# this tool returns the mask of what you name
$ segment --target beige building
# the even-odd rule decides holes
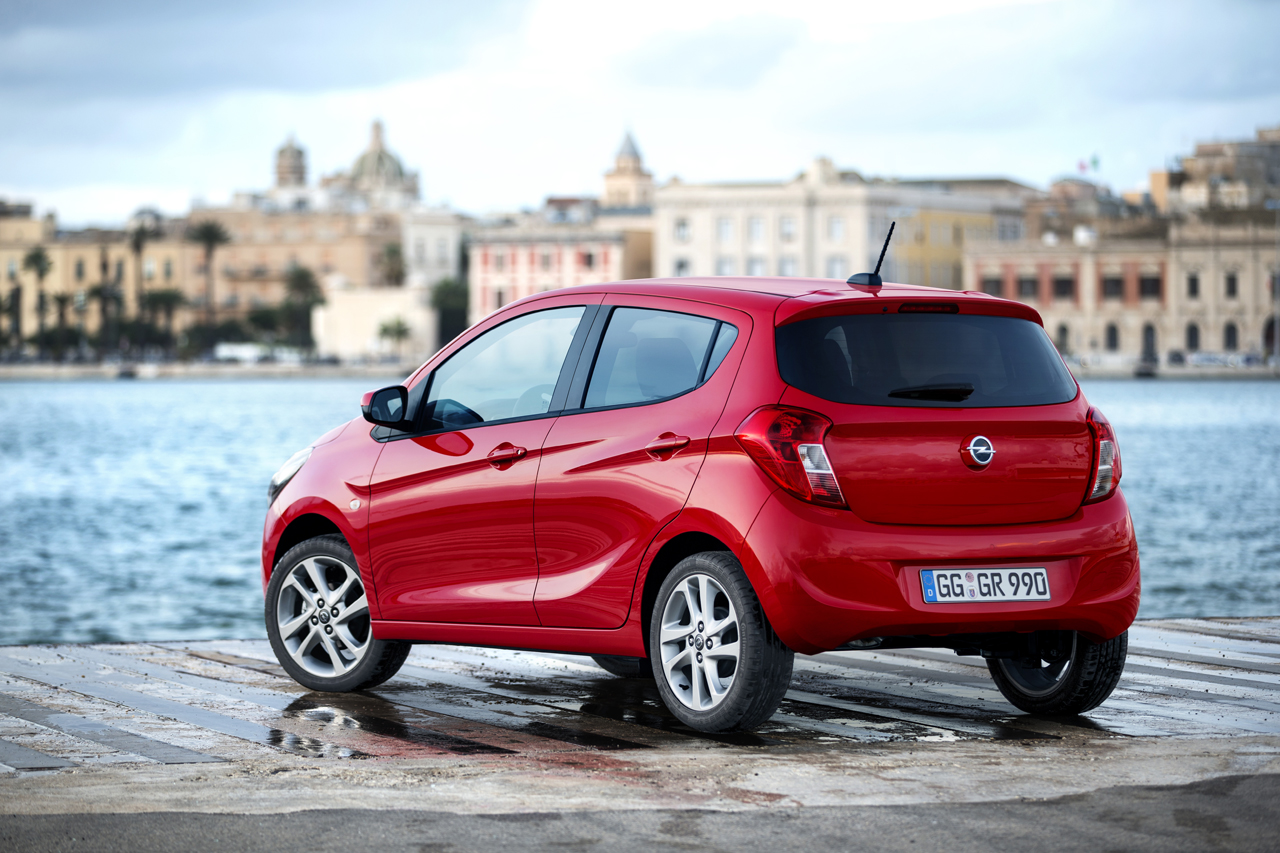
[[[1161,237],[1133,238],[1099,236],[1047,246],[1043,241],[972,245],[965,254],[964,288],[1022,300],[1038,309],[1060,350],[1084,370],[1130,371],[1143,362],[1175,370],[1263,363],[1272,349],[1275,331],[1274,275],[1277,267],[1275,226],[1269,216],[1256,215],[1225,223],[1196,221],[1158,224],[1166,231]]]
[[[469,227],[466,236],[469,296],[468,321],[471,325],[508,303],[528,295],[569,286],[652,276],[653,231],[651,201],[653,194],[652,175],[645,169],[634,141],[628,132],[616,156],[614,168],[604,175],[604,200],[588,197],[549,197],[539,212],[517,214]]]
[[[674,179],[654,193],[655,273],[665,276],[796,276],[844,279],[853,273],[874,270],[891,222],[898,223],[881,274],[889,280],[945,287],[958,286],[965,244],[977,240],[1016,239],[1022,235],[1022,207],[1037,191],[1004,179],[887,181],[865,179],[856,172],[837,170],[829,159],[821,158],[792,180],[777,182],[690,184]]]
[[[1265,199],[1280,199],[1280,126],[1259,129],[1253,140],[1217,141],[1197,144],[1193,155],[1182,158],[1178,168],[1151,172],[1150,195],[1155,206],[1163,213],[1179,213],[1218,209],[1240,209],[1261,207]]]

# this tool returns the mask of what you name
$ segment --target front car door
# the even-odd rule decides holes
[[[373,573],[383,620],[521,625],[538,625],[532,601],[538,572],[533,532],[533,496],[543,443],[564,397],[595,308],[583,302],[600,301],[598,297],[541,300],[527,311],[490,328],[463,345],[422,380],[415,431],[389,439],[376,464],[371,484],[370,543]]]
[[[535,602],[541,624],[548,627],[617,628],[625,622],[640,561],[653,537],[682,510],[705,456],[708,437],[722,411],[751,328],[749,316],[731,309],[686,300],[612,296],[601,307],[562,412],[543,445],[535,506],[535,528],[540,566]]]

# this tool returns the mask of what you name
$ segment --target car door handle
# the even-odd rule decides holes
[[[665,454],[670,454],[690,444],[690,438],[686,436],[679,436],[668,431],[646,445],[645,450],[653,456],[660,458]]]
[[[487,456],[487,461],[496,468],[513,463],[521,459],[527,455],[527,450],[522,447],[518,447],[506,442],[504,442],[492,450]]]

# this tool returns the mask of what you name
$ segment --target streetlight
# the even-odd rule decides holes
[[[1272,320],[1273,324],[1273,368],[1280,373],[1280,199],[1270,199],[1265,202],[1265,208],[1276,212],[1275,238],[1276,242],[1276,261],[1272,276],[1272,293],[1275,310]]]

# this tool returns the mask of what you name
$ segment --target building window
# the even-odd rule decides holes
[[[677,258],[674,263],[674,276],[681,277],[690,275],[691,266],[689,260],[685,258]]]
[[[171,259],[166,259],[164,263],[163,272],[164,278],[167,282],[172,279],[173,265]]]
[[[1238,292],[1238,282],[1237,273],[1231,272],[1226,274],[1225,283],[1225,297],[1229,299],[1233,299],[1237,298]]]
[[[124,269],[124,264],[123,260],[116,260],[115,267],[114,280],[118,282],[123,281]]]
[[[1229,321],[1224,327],[1223,341],[1224,343],[1223,347],[1225,351],[1232,352],[1238,350],[1238,329],[1235,323]]]
[[[1191,299],[1197,299],[1199,296],[1199,281],[1198,274],[1193,273],[1188,275],[1187,280],[1187,296]]]
[[[720,276],[730,276],[734,274],[734,259],[731,257],[723,256],[716,259],[715,275]]]
[[[1119,348],[1119,331],[1116,323],[1110,323],[1106,326],[1105,333],[1105,349],[1111,352],[1116,352]]]
[[[1199,350],[1200,346],[1200,331],[1197,323],[1189,323],[1186,328],[1186,348],[1188,352],[1195,352]]]
[[[848,279],[848,264],[846,256],[842,255],[830,255],[826,261],[826,273],[828,278],[837,279]]]
[[[797,262],[795,256],[784,256],[779,258],[778,267],[778,275],[785,277],[793,277],[797,275]]]
[[[1001,279],[996,277],[987,277],[982,280],[982,292],[992,296],[1001,297],[1003,294],[1003,283]]]
[[[1075,295],[1075,289],[1076,283],[1074,278],[1068,277],[1058,277],[1053,279],[1053,294],[1055,299],[1072,299]]]
[[[552,257],[550,253],[545,252],[540,255],[540,267],[542,271],[549,271],[552,266]]]
[[[952,226],[952,240],[953,244],[958,246],[963,245],[964,235],[962,224],[957,223]]]
[[[1153,324],[1149,323],[1144,325],[1142,335],[1142,361],[1152,362],[1157,360],[1157,341],[1156,330]]]
[[[766,263],[764,258],[758,257],[748,258],[746,271],[748,276],[762,276],[766,275]]]
[[[77,259],[75,263],[75,278],[77,282],[83,281],[85,276],[85,268],[83,259]],[[11,277],[13,273],[13,267],[11,261]]]
[[[1019,297],[1024,298],[1036,298],[1038,294],[1038,280],[1033,277],[1021,277],[1017,279],[1018,293]]]
[[[841,216],[831,216],[828,220],[828,239],[832,242],[843,242],[845,238],[845,219]]]
[[[503,272],[505,265],[505,254],[500,252],[495,252],[493,256],[493,262],[494,270],[498,272]]]
[[[796,220],[792,217],[781,217],[779,221],[779,233],[780,239],[784,242],[790,242],[794,240],[796,235]]]
[[[1158,276],[1144,276],[1139,278],[1139,294],[1141,298],[1161,298],[1162,294],[1162,279]]]
[[[10,280],[16,279],[18,266],[16,260],[10,259],[7,264],[7,275]]]
[[[1124,287],[1122,278],[1118,277],[1104,277],[1102,281],[1102,291],[1104,299],[1119,299],[1123,298]]]
[[[495,310],[500,309],[506,304],[506,292],[501,288],[496,288],[494,291]]]
[[[717,239],[720,244],[729,244],[732,240],[733,224],[731,219],[727,217],[722,217],[717,220]]]
[[[445,267],[449,262],[449,247],[447,238],[438,238],[436,244],[437,264]]]
[[[1056,339],[1056,346],[1060,353],[1065,354],[1068,352],[1070,336],[1070,331],[1067,325],[1064,323],[1058,325]]]
[[[682,242],[687,242],[690,237],[690,228],[688,220],[684,218],[675,219],[674,228],[674,236],[677,241]]]
[[[426,243],[424,238],[419,237],[415,239],[414,246],[414,250],[415,262],[419,265],[425,265],[427,260]]]
[[[591,252],[582,252],[579,257],[581,266],[589,271],[595,268],[595,255]]]
[[[144,261],[144,278],[149,281],[154,279],[155,275],[155,263],[154,259],[149,258]]]
[[[751,217],[748,221],[748,238],[751,244],[758,245],[764,241],[764,222],[762,217]]]

